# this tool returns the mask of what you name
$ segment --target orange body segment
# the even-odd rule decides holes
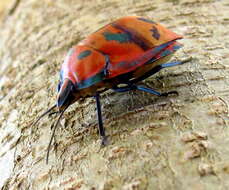
[[[86,46],[80,45],[76,46],[75,46],[70,50],[68,55],[65,60],[63,65],[62,66],[63,75],[68,77],[64,78],[69,78],[72,82],[77,84],[78,83],[87,79],[88,78],[92,77],[98,73],[100,73],[104,68],[106,63],[105,58],[102,54],[91,48]]]
[[[70,50],[68,55],[66,58],[61,70],[61,76],[62,80],[65,78],[69,78],[78,89],[87,88],[106,79],[111,79],[120,75],[131,72],[137,69],[150,61],[153,63],[158,58],[169,55],[179,49],[180,45],[176,44],[175,40],[182,38],[182,36],[176,34],[158,23],[140,17],[132,16],[127,16],[119,19],[103,27],[90,35],[84,40]],[[170,47],[172,43],[172,50]]]

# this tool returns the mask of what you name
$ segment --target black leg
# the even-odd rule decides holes
[[[174,66],[183,64],[191,61],[192,59],[193,58],[189,58],[181,61],[166,63],[161,65],[162,68],[173,67]]]
[[[158,92],[150,88],[148,88],[140,86],[136,86],[137,90],[144,91],[145,92],[159,96],[168,96],[170,94],[174,94],[178,95],[178,92],[176,91],[171,91],[163,93]]]
[[[156,91],[150,88],[147,88],[139,85],[131,84],[133,85],[129,85],[125,87],[123,87],[117,88],[119,87],[113,88],[114,91],[119,92],[125,92],[133,90],[138,90],[146,92],[152,94],[159,96],[168,96],[170,94],[174,94],[178,95],[178,92],[177,91],[173,91],[162,93]]]
[[[99,93],[96,93],[95,99],[96,98],[97,113],[99,128],[99,133],[102,139],[101,145],[104,146],[107,144],[107,137],[105,135],[105,130],[103,126],[103,123],[101,110],[100,97]]]
[[[124,87],[116,87],[112,89],[116,92],[125,92],[137,89],[136,85],[128,85]]]
[[[158,72],[162,69],[164,68],[171,67],[178,65],[183,64],[187,62],[191,61],[191,58],[181,61],[175,62],[173,62],[162,64],[155,67],[153,69],[146,73],[142,76],[138,78],[134,79],[131,81],[129,81],[133,84],[134,84],[145,79]]]

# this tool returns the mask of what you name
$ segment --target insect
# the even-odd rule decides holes
[[[54,126],[48,149],[46,160],[48,163],[49,152],[52,141],[58,124],[66,109],[72,104],[78,100],[90,97],[95,97],[97,109],[98,125],[102,145],[107,145],[107,138],[103,124],[100,101],[100,94],[105,91],[111,89],[117,92],[125,92],[133,90],[143,91],[158,96],[165,96],[177,93],[176,91],[172,91],[163,93],[158,92],[152,89],[138,84],[141,81],[160,71],[161,69],[178,65],[188,62],[191,59],[166,63],[175,51],[183,46],[176,41],[183,37],[171,31],[160,24],[144,18],[135,16],[127,16],[119,19],[103,27],[89,36],[78,44],[70,49],[61,68],[60,75],[60,80],[58,86],[58,94],[57,103],[39,117],[35,124],[45,115],[49,113],[57,107],[59,116]]]

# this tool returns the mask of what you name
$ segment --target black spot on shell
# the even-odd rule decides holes
[[[82,52],[78,55],[78,59],[80,60],[90,55],[91,53],[91,51],[90,50],[86,50]]]
[[[151,20],[150,20],[143,18],[139,18],[137,19],[148,23],[154,24],[158,24],[157,23]]]
[[[151,46],[151,44],[140,35],[136,33],[137,32],[124,26],[119,25],[115,24],[112,25],[112,26],[122,31],[128,35],[130,40],[130,42],[134,43],[140,47],[144,50],[148,50]]]
[[[159,40],[160,36],[160,34],[158,30],[154,25],[153,27],[150,31],[152,32],[152,36],[156,39]]]

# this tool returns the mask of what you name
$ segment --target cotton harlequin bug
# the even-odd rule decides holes
[[[189,59],[182,61],[166,63],[175,51],[183,46],[175,40],[181,39],[182,37],[164,27],[158,23],[149,20],[141,17],[131,16],[127,16],[119,19],[103,27],[94,33],[90,35],[69,51],[61,68],[60,75],[60,81],[58,87],[58,94],[57,103],[38,118],[37,122],[40,118],[49,113],[55,108],[58,108],[59,117],[54,127],[48,148],[47,157],[48,162],[49,151],[57,125],[65,110],[77,100],[89,97],[95,97],[96,100],[99,131],[102,141],[102,145],[105,145],[107,140],[104,129],[102,119],[100,101],[100,94],[106,90],[111,89],[117,92],[124,92],[134,90],[144,91],[159,96],[167,96],[168,94],[177,93],[176,91],[161,93],[154,90],[137,84],[139,82],[165,68],[185,63],[191,60]]]

